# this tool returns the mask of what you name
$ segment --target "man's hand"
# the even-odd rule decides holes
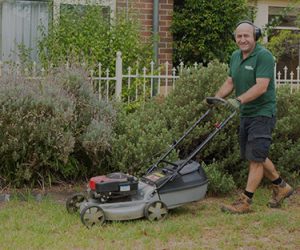
[[[228,105],[230,105],[234,108],[238,110],[240,107],[241,103],[238,99],[234,98],[231,98],[226,101],[230,104]]]

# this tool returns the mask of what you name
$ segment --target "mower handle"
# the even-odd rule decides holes
[[[209,139],[210,141],[218,132],[218,131],[222,129],[237,112],[235,108],[231,105],[225,99],[217,97],[206,97],[206,102],[211,105],[215,105],[220,104],[228,107],[229,105],[229,108],[232,112],[225,120],[216,126],[215,130],[208,135],[207,137],[190,155],[179,167],[171,178],[174,179],[176,176],[185,165],[208,143]],[[174,141],[174,142],[167,152],[154,164],[146,171],[146,175],[147,174],[151,173],[154,169],[158,167],[159,162],[164,162],[169,164],[175,166],[176,164],[166,161],[165,159],[187,135],[191,133],[191,132],[211,111],[211,109],[208,109],[193,125],[193,126],[189,128],[179,140]],[[161,188],[166,182],[164,182],[157,188]]]
[[[235,111],[236,109],[233,105],[226,100],[222,98],[218,97],[206,97],[206,102],[210,105],[220,105],[218,104],[226,106],[232,111]]]
[[[228,103],[225,99],[218,97],[206,97],[206,102],[211,105],[223,104],[224,105]]]

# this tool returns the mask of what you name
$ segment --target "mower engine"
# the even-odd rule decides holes
[[[122,200],[127,199],[131,196],[137,194],[138,186],[138,182],[137,178],[127,174],[118,172],[116,173],[112,173],[107,175],[92,177],[89,182],[89,189],[90,197],[100,200],[102,202],[114,202],[117,200]]]

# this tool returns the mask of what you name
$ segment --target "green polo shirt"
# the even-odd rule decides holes
[[[246,117],[265,116],[272,117],[276,112],[276,99],[274,77],[274,66],[275,64],[273,56],[270,51],[258,44],[256,46],[252,53],[243,61],[242,56],[241,50],[237,50],[233,53],[231,57],[230,64],[229,76],[232,77],[235,89],[236,96],[239,96],[245,92],[253,86],[256,82],[256,78],[271,78],[266,92],[265,93],[249,103],[243,104],[240,107],[240,113],[241,117]]]

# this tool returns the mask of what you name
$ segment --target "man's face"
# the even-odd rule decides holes
[[[250,54],[253,50],[255,47],[256,42],[254,36],[254,27],[251,25],[247,23],[242,23],[236,28],[235,35],[235,40],[238,46],[244,54]]]

